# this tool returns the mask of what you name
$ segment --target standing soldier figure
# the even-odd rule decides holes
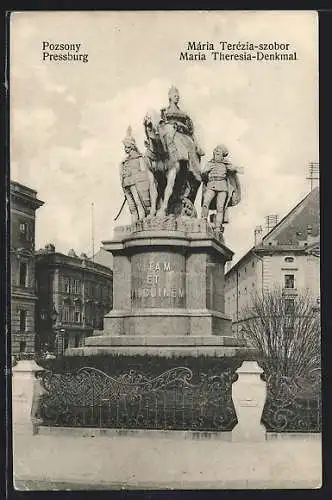
[[[237,175],[244,170],[240,167],[236,167],[227,160],[228,152],[227,148],[223,145],[218,145],[213,152],[213,157],[202,170],[203,189],[202,198],[202,208],[201,217],[207,220],[210,210],[216,209],[215,224],[217,231],[223,232],[223,224],[228,221],[228,217],[227,210],[229,206],[236,206],[240,201],[241,197],[240,184]]]
[[[126,158],[120,163],[120,173],[121,183],[132,218],[132,223],[145,218],[150,210],[150,215],[154,215],[150,209],[151,205],[151,193],[154,201],[156,197],[156,187],[152,173],[148,170],[144,159],[142,155],[138,150],[135,140],[131,134],[130,126],[127,131],[127,135],[123,141],[125,153],[127,154]],[[118,216],[120,215],[121,209]],[[155,207],[153,211],[155,212]]]

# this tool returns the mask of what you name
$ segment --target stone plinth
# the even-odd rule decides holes
[[[34,406],[38,405],[38,398],[42,392],[40,382],[36,377],[37,374],[43,372],[44,368],[40,367],[34,360],[19,360],[12,370],[12,414],[14,435],[21,434],[31,434],[34,432],[35,414]]]
[[[265,428],[261,423],[261,419],[266,399],[266,383],[260,377],[263,371],[258,365],[256,361],[244,361],[241,366],[236,371],[239,377],[237,381],[233,383],[232,390],[232,396],[235,409],[237,415],[238,423],[232,431],[232,441],[264,441],[266,438],[266,432]]]
[[[175,355],[179,357],[189,356],[193,357],[206,356],[215,357],[234,356],[241,355],[251,350],[244,345],[240,345],[238,339],[231,336],[176,336],[172,335],[152,336],[131,336],[127,335],[117,336],[104,335],[87,338],[84,347],[67,349],[66,356],[87,356],[101,354],[138,355],[146,355],[166,357],[171,357]]]
[[[225,315],[224,302],[224,266],[226,261],[231,259],[233,253],[210,232],[204,231],[200,224],[195,232],[181,230],[151,229],[141,230],[127,234],[118,231],[115,239],[103,242],[105,250],[112,252],[114,265],[113,286],[113,310],[104,317],[104,335],[109,336],[188,336],[232,335],[230,319]]]
[[[67,349],[66,355],[71,356],[79,355],[116,354],[163,356],[197,356],[202,355],[222,357],[236,355],[240,345],[233,337],[230,318],[225,314],[224,283],[224,267],[226,262],[232,258],[233,252],[225,246],[222,235],[215,233],[206,221],[201,219],[168,216],[161,218],[156,217],[140,221],[135,224],[116,228],[112,240],[103,242],[103,248],[113,254],[113,308],[104,318],[104,331],[94,331],[94,336],[85,339],[85,347]]]

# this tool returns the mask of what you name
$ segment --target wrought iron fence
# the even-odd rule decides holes
[[[63,374],[48,372],[41,375],[42,385],[45,391],[40,401],[38,415],[44,425],[134,429],[132,428],[216,431],[230,431],[237,423],[231,392],[232,383],[236,377],[232,371],[228,370],[218,375],[209,376],[201,374],[197,383],[192,383],[193,373],[188,367],[177,367],[169,370],[154,378],[148,378],[143,374],[131,371],[114,378],[95,368],[82,368],[75,373]]]
[[[304,377],[287,377],[276,374],[270,375],[267,379],[267,398],[262,417],[262,420],[268,432],[320,432],[322,424],[320,370],[316,370],[311,375]]]
[[[55,373],[48,371],[40,374],[44,393],[39,403],[38,416],[44,426],[85,427],[134,429],[155,429],[213,431],[231,431],[237,423],[236,415],[232,399],[232,384],[236,378],[234,370],[228,369],[217,375],[208,375],[201,373],[196,377],[197,383],[192,382],[194,376],[192,370],[186,367],[178,367],[168,370],[156,377],[149,377],[134,370],[112,377],[99,369],[86,367],[72,373]],[[291,378],[276,374],[269,375],[266,379],[267,385],[267,398],[262,417],[262,421],[268,432],[321,432],[321,404],[320,373],[316,372],[310,377],[303,378],[299,377]]]

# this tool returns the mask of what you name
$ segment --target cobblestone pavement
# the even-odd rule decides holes
[[[19,436],[14,441],[14,477],[16,488],[22,490],[42,490],[111,489],[208,489],[287,488],[319,488],[321,484],[321,442],[317,439],[290,439],[252,443],[223,442],[216,439],[211,440],[181,440],[158,438],[125,436],[107,437],[76,437],[56,435],[37,435],[35,436]]]

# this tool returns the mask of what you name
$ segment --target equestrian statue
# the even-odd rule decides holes
[[[145,136],[145,153],[141,154],[137,146],[130,127],[123,142],[126,155],[120,166],[120,175],[122,187],[125,195],[125,200],[116,218],[118,218],[126,200],[134,222],[151,217],[166,217],[170,215],[193,218],[198,216],[194,205],[199,187],[203,182],[201,217],[206,220],[210,217],[213,229],[222,233],[224,223],[228,222],[228,208],[237,205],[242,197],[238,174],[244,170],[240,167],[235,167],[228,159],[228,149],[223,145],[217,146],[213,152],[213,158],[202,167],[201,160],[204,154],[194,134],[194,126],[190,116],[179,107],[180,94],[176,87],[171,87],[168,94],[169,105],[160,111],[157,121],[153,121],[150,115],[146,115],[143,121]],[[217,211],[212,216],[210,211]]]

